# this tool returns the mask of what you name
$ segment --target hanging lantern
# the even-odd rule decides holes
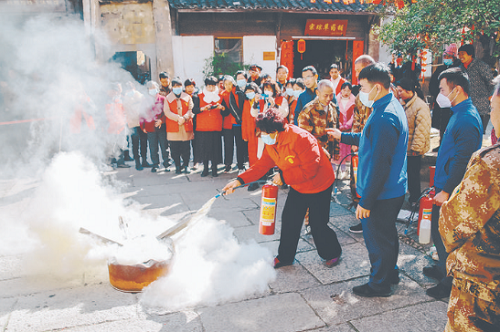
[[[304,39],[300,39],[297,43],[297,50],[301,55],[301,60],[303,60],[303,54],[306,50],[306,43]]]

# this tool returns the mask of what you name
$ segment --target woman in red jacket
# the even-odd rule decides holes
[[[169,171],[169,165],[168,144],[166,134],[166,118],[163,111],[165,102],[165,97],[160,94],[159,85],[155,82],[150,81],[146,84],[150,95],[143,100],[144,104],[147,105],[145,115],[140,120],[140,127],[145,134],[146,132],[149,145],[150,154],[153,164],[150,172],[156,172],[159,170],[160,166],[158,146],[160,147],[165,171]]]
[[[195,141],[197,150],[199,154],[199,158],[203,161],[204,168],[201,174],[203,178],[208,175],[209,163],[211,160],[212,176],[217,178],[217,166],[222,160],[222,155],[221,134],[223,121],[221,111],[225,109],[221,104],[222,100],[219,95],[217,86],[218,81],[215,77],[211,76],[205,80],[205,86],[202,93],[198,94],[199,100],[199,109],[193,110],[197,115],[197,123],[196,132],[197,136]]]
[[[259,179],[275,166],[279,166],[280,172],[273,177],[273,184],[280,185],[286,183],[291,187],[282,214],[282,223],[280,243],[278,255],[274,260],[274,268],[293,264],[303,220],[307,209],[310,211],[310,221],[311,231],[319,256],[325,260],[326,267],[334,267],[339,261],[342,250],[335,233],[328,225],[329,219],[331,195],[334,179],[334,173],[328,158],[314,136],[306,131],[295,126],[286,124],[285,119],[276,108],[272,108],[264,113],[257,114],[256,125],[266,146],[262,156],[252,167],[236,179],[225,186],[223,190],[228,194],[233,192],[236,187]]]

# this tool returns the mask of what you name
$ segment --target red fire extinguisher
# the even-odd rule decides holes
[[[275,230],[276,213],[278,192],[278,187],[275,185],[271,185],[267,184],[262,187],[261,206],[261,210],[259,224],[259,233],[265,235],[273,235]]]
[[[424,244],[429,244],[431,237],[431,221],[432,215],[433,199],[435,195],[435,190],[431,189],[428,194],[423,196],[420,200],[419,217],[418,219],[417,234],[419,237],[419,243]]]

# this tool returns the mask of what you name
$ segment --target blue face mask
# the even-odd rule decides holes
[[[443,59],[443,63],[448,66],[453,64],[453,59]]]
[[[303,91],[299,90],[294,90],[294,96],[298,98]]]
[[[267,134],[261,134],[261,138],[263,142],[267,145],[274,145],[276,142],[276,136],[274,139],[269,136],[271,135]]]
[[[294,90],[291,88],[287,88],[286,90],[286,94],[289,96],[293,96],[294,94]]]
[[[247,82],[245,79],[239,79],[241,80],[237,80],[237,84],[240,89],[242,89],[246,86]]]
[[[246,97],[250,100],[254,99],[255,95],[255,92],[249,92],[251,93],[246,93]]]
[[[182,92],[182,87],[176,87],[172,89],[172,92],[176,95],[180,95]]]

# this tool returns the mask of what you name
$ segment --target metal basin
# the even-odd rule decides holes
[[[124,265],[113,262],[108,262],[109,277],[111,285],[116,289],[123,292],[130,292],[132,293],[141,292],[143,288],[147,286],[159,278],[167,274],[170,266],[170,261],[155,261],[151,260],[145,263],[133,265]]]

